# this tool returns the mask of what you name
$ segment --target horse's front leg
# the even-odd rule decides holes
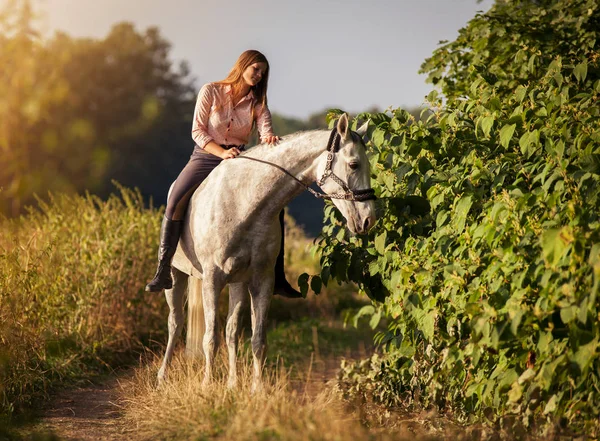
[[[266,355],[267,344],[266,343],[266,334],[267,316],[270,303],[273,294],[274,280],[274,275],[272,272],[268,274],[263,274],[259,281],[257,278],[253,282],[251,287],[252,319],[252,344],[254,371],[253,381],[251,391],[255,392],[262,390],[262,371]]]
[[[229,284],[229,309],[226,328],[226,341],[228,349],[229,361],[229,374],[227,386],[234,389],[237,385],[237,368],[236,364],[237,358],[238,343],[241,329],[241,312],[246,309],[246,305],[248,300],[248,286],[244,283]]]
[[[207,386],[212,380],[212,372],[216,351],[218,347],[218,322],[217,318],[218,310],[218,301],[219,295],[224,285],[224,281],[213,273],[206,272],[203,276],[202,296],[203,302],[205,322],[205,332],[203,340],[203,348],[205,355],[205,373],[202,385]]]

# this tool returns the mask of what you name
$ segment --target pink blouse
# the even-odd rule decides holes
[[[234,106],[231,94],[231,86],[213,83],[208,83],[203,86],[199,92],[195,108],[191,133],[193,139],[199,147],[204,148],[211,140],[221,145],[238,145],[247,144],[251,131],[254,117],[261,141],[269,136],[273,136],[271,117],[268,107],[257,103],[252,90]]]

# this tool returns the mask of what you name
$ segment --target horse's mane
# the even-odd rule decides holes
[[[283,151],[287,146],[292,144],[300,138],[315,133],[323,131],[321,130],[307,130],[303,131],[299,131],[289,135],[283,136],[277,145],[273,146],[265,143],[261,144],[258,144],[247,149],[243,154],[249,154],[254,157],[261,157],[267,155],[276,154],[277,150]]]

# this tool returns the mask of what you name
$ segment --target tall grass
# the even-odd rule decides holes
[[[139,192],[119,187],[120,193],[104,201],[94,196],[57,195],[22,217],[10,220],[0,218],[0,419],[28,411],[33,403],[47,396],[51,387],[114,367],[151,342],[166,343],[167,306],[162,295],[145,293],[142,289],[154,270],[161,215],[159,210],[145,207]],[[340,309],[355,306],[356,300],[353,288],[347,286],[334,288],[335,294],[325,288],[320,296],[307,300],[288,301],[275,296],[270,313],[273,323],[305,317],[330,317]],[[286,273],[293,284],[302,272],[318,273],[318,257],[311,253],[311,242],[290,217],[286,217]],[[222,310],[226,311],[226,301],[222,301]]]
[[[281,365],[273,366],[265,370],[264,391],[255,394],[251,393],[252,370],[249,349],[243,350],[238,363],[238,387],[232,391],[226,387],[226,372],[227,358],[224,348],[220,353],[216,364],[215,381],[205,388],[201,385],[203,377],[203,362],[183,357],[182,351],[175,357],[166,382],[158,387],[155,381],[160,361],[157,357],[137,369],[132,380],[122,383],[121,399],[120,403],[129,432],[126,437],[137,440],[208,440],[212,440],[347,441],[361,440],[436,441],[451,439],[459,441],[472,441],[508,439],[481,426],[465,428],[456,425],[434,413],[399,414],[371,403],[349,402],[342,398],[342,393],[334,380],[316,389],[310,385],[310,365],[304,384],[298,384]]]
[[[265,380],[265,391],[252,395],[250,388],[252,373],[249,356],[242,357],[239,368],[239,387],[234,390],[227,389],[225,372],[222,368],[226,363],[223,350],[221,363],[217,363],[217,378],[213,384],[202,388],[203,363],[176,356],[166,384],[156,388],[155,375],[158,365],[158,360],[137,371],[134,380],[126,386],[123,393],[127,398],[123,403],[127,426],[132,428],[136,439],[148,440],[155,439],[205,439],[242,441],[247,440],[281,440],[300,441],[309,440],[382,439],[380,435],[369,431],[361,425],[359,416],[347,408],[333,388],[328,388],[312,398],[291,388],[289,380],[282,369],[269,370]],[[384,439],[400,439],[387,435]]]
[[[118,361],[154,338],[164,340],[166,309],[162,296],[144,294],[143,288],[154,267],[160,219],[157,210],[145,208],[139,192],[120,188],[120,196],[111,196],[106,202],[92,196],[56,196],[27,215],[15,220],[0,219],[0,410],[3,417],[28,409],[33,401],[45,396],[50,386],[97,371]]]

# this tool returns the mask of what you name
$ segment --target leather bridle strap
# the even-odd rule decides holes
[[[335,127],[331,133],[328,143],[327,148],[328,153],[326,167],[324,173],[317,183],[320,187],[329,177],[342,187],[345,193],[333,193],[335,194],[320,193],[314,190],[284,168],[276,164],[263,160],[246,156],[238,156],[235,158],[243,158],[269,165],[278,169],[300,183],[303,187],[317,198],[330,200],[333,199],[340,199],[354,201],[376,200],[374,189],[351,190],[345,182],[332,172],[332,164],[335,153],[339,150],[340,138]]]

